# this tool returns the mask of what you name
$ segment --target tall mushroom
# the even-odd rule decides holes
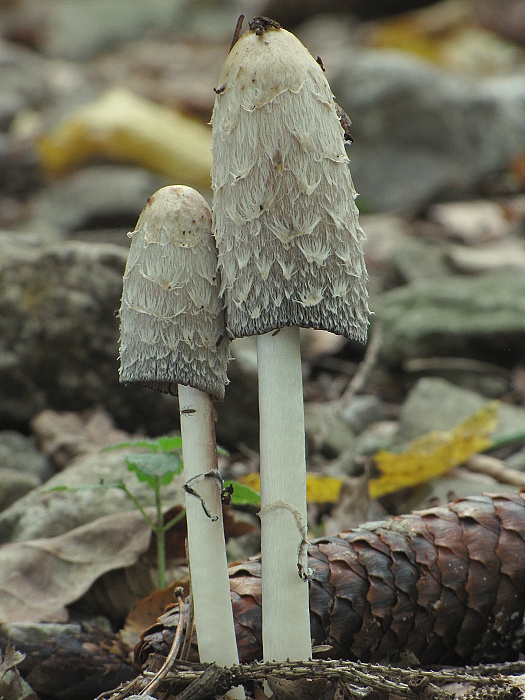
[[[354,200],[356,196],[348,166],[341,116],[321,67],[294,35],[267,18],[257,17],[233,45],[221,71],[212,119],[213,145],[214,233],[217,245],[227,328],[233,337],[257,335],[260,421],[263,631],[263,651],[265,660],[306,659],[311,655],[306,557],[305,441],[299,327],[325,329],[362,342],[366,340],[369,313],[367,304],[366,271],[361,244],[363,237]]]
[[[124,278],[120,318],[120,382],[138,384],[179,396],[186,495],[189,557],[200,660],[229,666],[238,662],[225,549],[221,504],[221,486],[217,478],[217,457],[212,398],[224,398],[229,345],[224,328],[224,315],[218,292],[217,255],[211,231],[211,211],[201,195],[187,186],[170,186],[161,189],[149,198],[135,229],[130,235],[132,239]]]

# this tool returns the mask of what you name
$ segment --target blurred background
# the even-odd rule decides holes
[[[118,383],[118,311],[131,231],[149,195],[167,183],[195,186],[210,202],[211,116],[218,78],[239,15],[267,15],[295,33],[315,57],[321,56],[334,95],[352,121],[353,142],[348,149],[366,243],[372,323],[367,348],[323,332],[302,333],[310,534],[330,534],[372,519],[483,492],[514,491],[525,484],[525,0],[109,0],[0,0],[0,624],[0,646],[11,640],[30,654],[21,670],[41,697],[86,700],[134,675],[129,656],[138,636],[173,599],[173,587],[134,610],[137,600],[149,594],[156,579],[156,547],[122,489],[109,487],[120,479],[145,507],[155,505],[152,491],[127,470],[123,452],[100,452],[100,448],[139,436],[157,436],[178,430],[177,398]],[[218,441],[231,452],[219,460],[223,476],[257,484],[258,446],[256,350],[253,338],[234,342],[225,401],[216,403]],[[241,561],[259,551],[257,507],[233,504],[226,523],[229,561]],[[170,534],[167,550],[172,580],[186,584],[183,520]],[[100,647],[97,664],[86,671],[68,635]],[[164,488],[164,508],[182,508],[182,476]],[[53,652],[54,665],[39,655],[43,639],[66,640],[67,652]],[[110,639],[119,659],[110,671],[106,636],[121,627],[129,612],[123,633]],[[31,550],[25,540],[41,541]],[[50,486],[68,487],[49,494]]]
[[[60,411],[105,410],[118,428],[134,433],[157,434],[177,428],[177,400],[137,387],[118,385],[118,310],[128,237],[148,196],[166,183],[185,183],[198,188],[210,202],[210,119],[216,83],[239,14],[270,16],[297,34],[313,55],[321,57],[334,94],[352,121],[351,167],[365,231],[374,327],[381,325],[382,334],[364,392],[375,405],[373,420],[395,419],[409,392],[424,377],[440,378],[484,396],[522,405],[525,394],[524,344],[525,312],[525,3],[521,0],[407,0],[368,2],[364,0],[150,0],[0,0],[0,430],[30,434],[32,421],[45,409]],[[241,444],[257,450],[257,407],[254,345],[249,340],[235,346],[226,401],[217,406],[219,440],[232,450]],[[318,405],[339,396],[360,363],[365,349],[329,335],[305,333],[305,395]]]

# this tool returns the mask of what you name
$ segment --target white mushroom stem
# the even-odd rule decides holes
[[[210,395],[188,386],[178,385],[185,482],[189,488],[186,494],[186,508],[189,560],[199,654],[201,662],[214,662],[221,666],[231,666],[239,663],[231,601],[222,514],[221,485],[217,477],[217,456],[213,407]],[[230,697],[242,699],[245,695],[242,688],[234,688],[229,693]]]
[[[263,654],[265,661],[306,660],[312,657],[309,611],[309,586],[306,578],[306,533],[307,523],[306,490],[305,435],[299,328],[284,328],[279,331],[257,337],[257,348],[259,383],[261,504],[262,593]]]

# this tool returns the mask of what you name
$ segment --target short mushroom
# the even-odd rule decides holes
[[[268,18],[257,17],[232,46],[221,73],[213,113],[212,170],[214,227],[228,332],[234,337],[257,335],[260,421],[263,631],[263,651],[265,660],[306,659],[311,655],[306,557],[305,441],[299,327],[325,329],[365,343],[368,323],[367,277],[362,248],[363,232],[359,225],[353,185],[348,165],[341,115],[321,66],[296,37]]]
[[[179,396],[185,481],[187,486],[186,501],[189,555],[197,634],[201,660],[226,665],[238,663],[222,519],[220,484],[217,479],[217,457],[212,398],[223,399],[227,380],[226,371],[229,354],[229,342],[226,337],[222,305],[218,293],[217,255],[211,231],[211,212],[204,198],[193,189],[183,186],[170,186],[161,189],[149,198],[135,229],[130,235],[132,239],[124,278],[120,318],[120,382],[138,384]]]

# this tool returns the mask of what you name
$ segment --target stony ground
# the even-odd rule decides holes
[[[239,12],[270,14],[272,3],[211,3],[158,0],[147,4],[123,0],[18,2],[0,3],[0,544],[0,560],[12,569],[22,565],[17,543],[58,537],[66,559],[71,531],[90,526],[84,546],[106,541],[109,549],[80,575],[76,568],[59,569],[65,583],[61,599],[52,601],[39,577],[25,579],[26,593],[15,602],[12,594],[24,577],[0,584],[0,618],[7,623],[64,623],[98,614],[118,628],[134,602],[151,589],[148,534],[136,523],[136,537],[118,545],[107,542],[107,518],[120,518],[130,507],[122,491],[96,490],[44,493],[41,486],[94,484],[102,479],[122,477],[145,506],[153,505],[150,492],[127,471],[121,453],[99,453],[101,447],[138,435],[157,435],[177,430],[177,399],[118,385],[118,310],[128,237],[148,196],[165,183],[182,182],[195,185],[209,201],[209,121],[217,78]],[[525,33],[523,2],[505,2],[517,19],[510,28],[494,10],[494,2],[447,2],[397,20],[359,16],[359,2],[354,15],[310,14],[309,3],[283,5],[281,18],[323,62],[335,96],[352,120],[351,166],[365,233],[373,317],[367,349],[322,332],[304,332],[304,375],[309,471],[360,484],[362,498],[338,504],[313,496],[310,511],[312,532],[336,531],[388,512],[397,513],[487,491],[516,490],[525,471]],[[516,435],[515,440],[490,452],[495,465],[488,475],[471,464],[370,502],[362,475],[380,449],[404,450],[410,441],[432,430],[449,431],[495,398],[500,402],[490,440]],[[232,453],[221,465],[225,475],[235,478],[257,471],[257,379],[254,341],[234,342],[227,399],[216,407],[218,441]],[[258,552],[257,519],[252,508],[236,511],[228,551],[234,561]],[[175,507],[183,501],[177,479],[166,492],[166,505]],[[107,573],[115,567],[113,546],[120,550],[118,578]],[[114,520],[112,529],[124,533],[130,522]],[[174,542],[172,566],[179,565],[180,548]],[[59,568],[49,568],[50,586],[56,584]],[[43,561],[30,564],[42,571]]]

